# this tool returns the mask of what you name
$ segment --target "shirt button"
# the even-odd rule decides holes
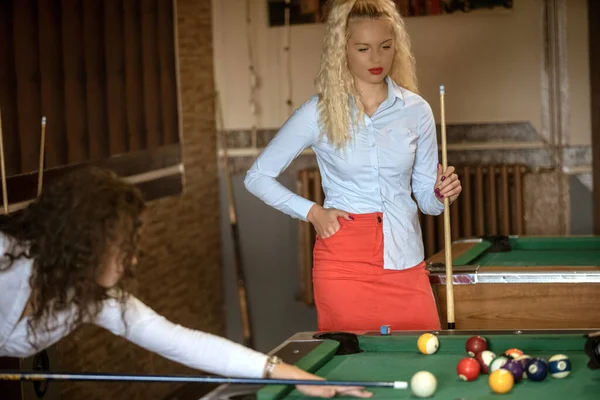
[[[376,145],[376,143],[371,143],[371,147],[375,147]]]
[[[392,133],[393,131],[391,128],[387,130],[388,133]]]

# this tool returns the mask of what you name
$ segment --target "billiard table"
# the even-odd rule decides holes
[[[458,240],[452,243],[453,285],[456,329],[600,329],[600,236],[574,236],[552,237],[516,236],[503,237],[493,237]],[[446,290],[445,254],[443,250],[426,260],[443,327],[446,327],[446,315],[447,311]]]
[[[378,333],[336,334],[306,332],[296,334],[272,351],[288,363],[293,363],[304,369],[330,380],[361,381],[408,381],[416,372],[424,370],[431,372],[437,378],[437,389],[431,399],[496,399],[502,396],[507,399],[597,399],[600,392],[600,369],[587,367],[592,358],[583,350],[586,344],[585,331],[566,330],[562,331],[436,331],[441,346],[435,354],[425,355],[418,351],[417,342],[421,332],[392,332],[390,336]],[[465,349],[466,340],[472,335],[481,335],[487,339],[489,348],[498,355],[511,348],[519,348],[527,355],[548,359],[555,354],[566,354],[572,363],[571,373],[565,378],[559,379],[549,376],[541,382],[526,380],[516,383],[508,394],[500,395],[492,392],[488,383],[488,375],[482,374],[472,382],[461,381],[456,372],[456,366],[461,359],[468,356]],[[202,398],[208,400],[252,400],[297,399],[306,398],[293,387],[270,385],[260,387],[237,385],[223,385]],[[371,388],[375,399],[416,399],[409,389]],[[356,353],[352,340],[356,340],[360,352]]]

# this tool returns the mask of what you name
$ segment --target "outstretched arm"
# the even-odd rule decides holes
[[[133,296],[129,296],[126,307],[125,319],[127,327],[123,322],[120,303],[114,299],[110,299],[105,302],[103,308],[97,317],[95,323],[117,335],[125,338],[141,347],[160,355],[170,360],[180,363],[189,367],[224,376],[248,377],[257,378],[263,376],[267,356],[236,343],[215,335],[183,327],[168,320],[160,315]]]
[[[268,356],[221,337],[207,333],[186,328],[168,321],[133,296],[128,297],[125,315],[126,327],[123,321],[120,303],[114,299],[108,299],[94,322],[117,335],[122,336],[134,343],[161,356],[189,367],[224,376],[258,378],[264,377]],[[298,390],[309,396],[330,397],[341,394],[359,397],[369,397],[373,395],[359,387],[311,386],[298,386]],[[272,378],[289,379],[322,379],[295,366],[283,363],[275,366],[272,372]]]

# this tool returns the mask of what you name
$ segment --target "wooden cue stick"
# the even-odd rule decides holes
[[[1,117],[1,110],[0,113],[0,163],[2,183],[3,199],[4,210],[5,214],[8,214],[8,201],[7,192],[6,175],[4,155],[3,140],[2,126]]]
[[[44,160],[45,148],[45,144],[46,122],[46,118],[45,115],[42,119],[40,146],[39,170],[38,175],[38,187],[37,194],[38,198],[41,195],[43,183]]]
[[[226,150],[223,158],[224,173],[228,204],[228,210],[234,250],[234,258],[237,284],[244,339],[244,343],[247,347],[254,348],[252,333],[252,329],[249,312],[248,295],[245,282],[246,282],[242,259],[238,225],[230,173]]]
[[[79,373],[61,373],[33,372],[11,371],[7,370],[5,371],[0,371],[0,381],[99,381],[106,382],[110,381],[117,382],[169,382],[202,383],[241,384],[274,385],[298,385],[333,386],[386,387],[396,389],[409,389],[409,382],[405,381],[348,381],[287,379],[253,378],[235,378],[215,376],[164,375],[115,374]]]
[[[231,179],[226,141],[220,137],[221,146],[223,150],[222,162],[227,200],[230,225],[234,250],[234,266],[237,284],[238,294],[242,324],[243,336],[243,341],[244,345],[250,348],[254,347],[253,335],[250,314],[247,288],[246,287],[246,280],[241,252],[236,210],[232,184]],[[220,115],[219,96],[216,96],[217,107]]]
[[[444,197],[444,240],[445,256],[446,278],[447,316],[447,321],[448,329],[455,329],[454,301],[453,282],[451,238],[450,216],[449,201],[448,197]],[[447,166],[447,147],[446,134],[445,111],[445,104],[444,100],[445,96],[445,89],[444,85],[440,85],[440,92],[441,116],[441,133],[442,155],[442,164],[443,172],[445,173]]]

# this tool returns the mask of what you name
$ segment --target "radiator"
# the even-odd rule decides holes
[[[524,219],[523,182],[527,167],[517,164],[509,165],[465,165],[456,167],[463,189],[458,199],[450,206],[451,216],[451,240],[468,237],[477,237],[487,235],[524,235]],[[309,305],[314,305],[312,285],[312,251],[315,240],[315,231],[309,222],[299,221],[299,230],[300,292],[297,299]],[[426,259],[444,248],[443,216],[432,216],[419,213],[419,219],[422,229],[425,257]],[[319,170],[314,167],[299,170],[297,176],[297,194],[322,205],[324,198]]]

